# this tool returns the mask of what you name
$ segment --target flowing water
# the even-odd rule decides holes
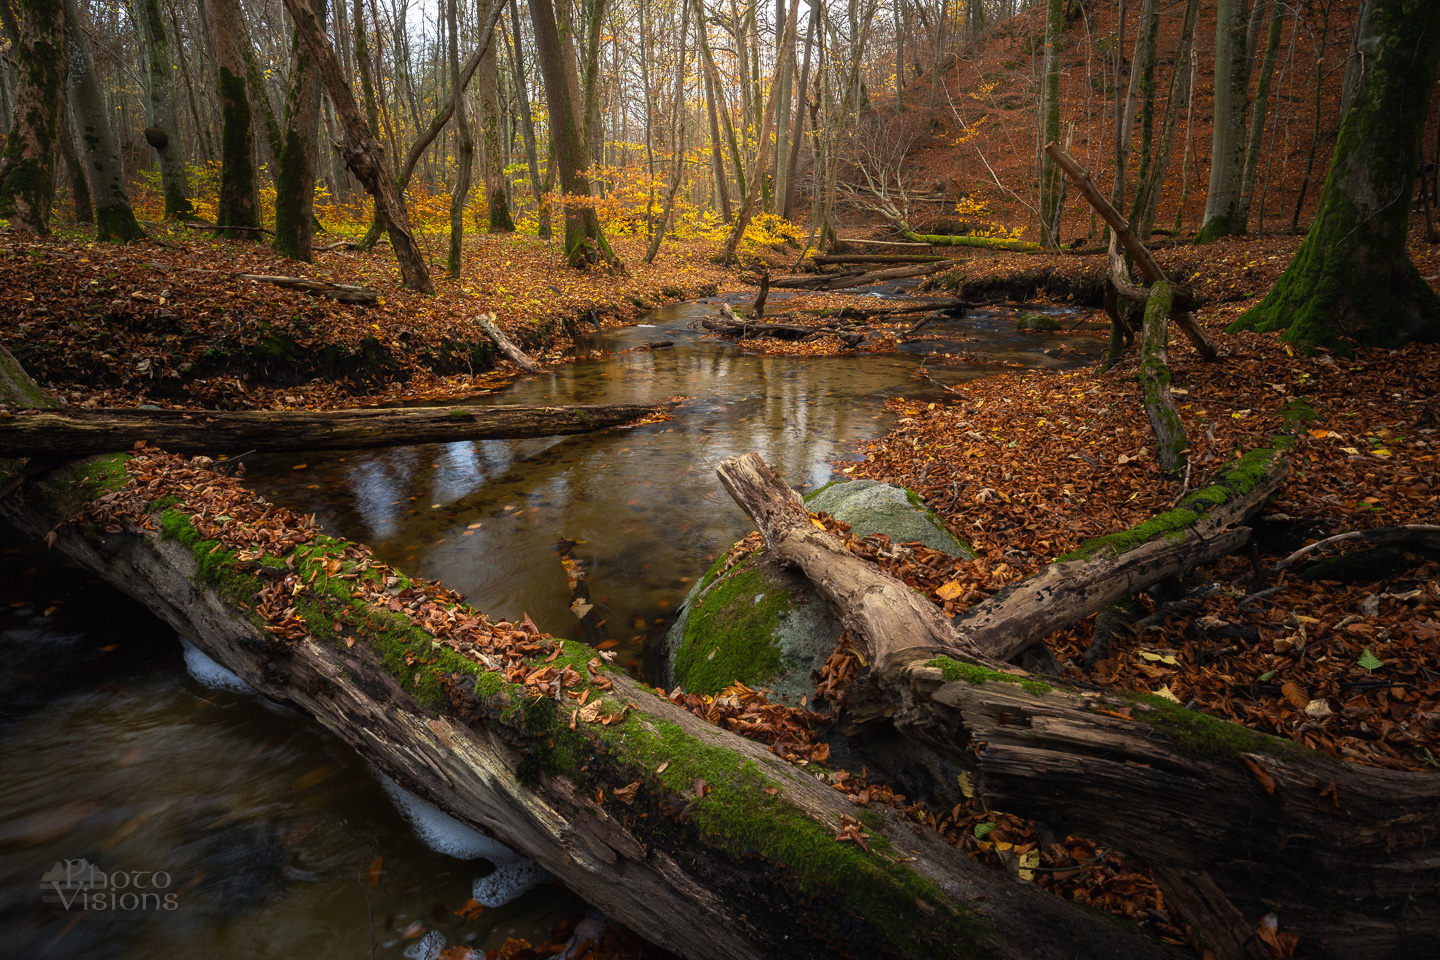
[[[420,930],[439,929],[450,941],[494,949],[510,935],[543,941],[558,920],[578,920],[585,904],[555,885],[542,885],[471,920],[456,916],[490,861],[509,865],[480,838],[402,798],[403,815],[373,770],[316,724],[237,689],[221,671],[184,652],[173,631],[118,593],[0,528],[0,647],[0,939],[7,955],[33,957],[359,957],[401,957]],[[727,456],[757,451],[802,490],[830,479],[832,463],[888,428],[885,397],[933,400],[949,384],[987,374],[995,367],[940,365],[923,353],[960,353],[1033,366],[1069,365],[1096,357],[1103,344],[1091,336],[1016,334],[1013,313],[982,312],[932,328],[943,339],[911,344],[898,354],[835,358],[762,357],[707,338],[690,327],[714,305],[688,304],[657,310],[645,325],[604,332],[583,349],[615,354],[548,370],[476,403],[646,402],[687,396],[672,421],[569,438],[468,442],[311,457],[266,457],[250,465],[251,485],[278,503],[316,514],[329,533],[368,542],[385,561],[460,589],[481,610],[511,618],[527,611],[544,630],[579,636],[555,543],[571,539],[616,650],[634,671],[654,672],[654,643],[695,577],[751,524],[721,490],[713,470]],[[85,911],[42,899],[42,877],[57,864],[73,872],[81,859],[107,873],[107,887],[66,887],[94,897]],[[675,345],[650,351],[620,352],[659,339]]]

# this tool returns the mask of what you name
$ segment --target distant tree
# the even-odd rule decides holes
[[[210,48],[216,61],[218,98],[221,112],[221,163],[219,192],[216,217],[218,227],[227,228],[222,234],[236,239],[257,240],[260,222],[255,168],[251,93],[247,80],[247,68],[241,45],[240,12],[236,0],[201,0],[205,3],[210,35]]]
[[[1440,57],[1440,4],[1432,0],[1374,0],[1366,8],[1356,33],[1362,68],[1342,118],[1332,164],[1321,194],[1316,220],[1299,252],[1264,300],[1241,317],[1231,330],[1285,331],[1284,340],[1347,351],[1349,342],[1378,346],[1440,339],[1440,299],[1422,278],[1406,252],[1412,190],[1419,166],[1426,115]]]
[[[1060,138],[1060,50],[1063,37],[1065,0],[1048,0],[1046,24],[1044,62],[1044,75],[1041,93],[1041,122],[1043,143],[1058,143]],[[1060,246],[1059,231],[1062,212],[1064,180],[1058,166],[1048,155],[1042,154],[1041,195],[1041,242],[1046,249],[1055,250]]]
[[[483,152],[483,167],[488,215],[488,233],[507,233],[516,230],[510,213],[505,170],[508,139],[503,130],[504,122],[500,107],[498,79],[498,44],[491,43],[481,58],[478,76],[479,110]],[[482,14],[490,14],[490,3],[501,4],[504,0],[492,0],[482,6]]]
[[[159,0],[140,0],[136,13],[145,43],[148,102],[148,125],[145,131],[146,140],[155,151],[159,160],[165,220],[182,220],[194,218],[195,211],[189,197],[189,187],[184,154],[180,144],[175,79],[176,59]]]
[[[125,185],[124,170],[111,130],[107,105],[96,77],[94,66],[85,32],[85,20],[75,0],[66,0],[65,19],[67,74],[66,85],[69,103],[80,134],[82,164],[89,178],[94,205],[97,240],[123,242],[144,238],[146,233],[135,217]]]
[[[1241,201],[1246,149],[1246,123],[1250,62],[1247,47],[1247,0],[1219,0],[1217,8],[1216,46],[1214,80],[1214,110],[1210,175],[1205,214],[1197,242],[1208,243],[1220,237],[1243,234],[1247,230]]]
[[[275,248],[282,256],[307,262],[312,260],[314,212],[315,151],[321,102],[321,90],[314,56],[296,29],[291,38],[290,75],[286,93],[280,147],[276,157]],[[315,0],[315,15],[323,25],[326,15],[325,0]]]
[[[457,171],[450,202],[450,229],[447,265],[447,275],[454,279],[460,277],[462,262],[462,244],[464,232],[464,213],[470,188],[474,158],[474,142],[468,121],[463,77],[459,59],[459,0],[449,0],[446,8],[448,21],[448,60],[455,105],[454,114],[457,137]],[[482,90],[484,67],[482,62]],[[496,4],[502,0],[491,0]]]
[[[53,197],[54,165],[58,154],[65,75],[65,5],[63,0],[19,0],[19,42],[17,50],[14,121],[7,135],[5,150],[0,157],[0,217],[9,219],[9,229],[44,235],[49,232],[49,214]]]

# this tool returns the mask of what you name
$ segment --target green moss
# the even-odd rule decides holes
[[[1310,753],[1295,744],[1251,729],[1242,725],[1213,717],[1198,711],[1190,710],[1165,698],[1150,694],[1137,694],[1130,698],[1137,708],[1132,711],[1133,718],[1150,727],[1173,744],[1184,754],[1198,759],[1229,760],[1242,753],[1265,753],[1277,755],[1298,756]]]
[[[1306,397],[1296,397],[1288,401],[1279,411],[1282,419],[1288,424],[1294,424],[1303,425],[1319,419],[1320,415],[1314,408]]]
[[[838,484],[847,481],[836,479],[827,482],[814,490],[807,493],[802,496],[803,501],[807,503],[822,492]]]
[[[837,843],[833,832],[784,799],[766,795],[765,788],[775,786],[751,758],[698,741],[677,724],[651,716],[631,714],[620,726],[598,728],[599,736],[621,761],[634,766],[655,789],[683,797],[694,797],[696,780],[703,780],[710,792],[689,802],[686,810],[703,843],[737,857],[761,857],[776,865],[805,896],[838,900],[847,912],[865,918],[890,946],[914,957],[993,957],[986,925],[954,904],[940,889],[893,859],[889,844],[877,834],[885,821],[873,811],[860,811],[861,820],[873,833],[868,854],[853,843]],[[927,915],[925,923],[916,923],[918,904]]]
[[[1061,323],[1053,317],[1038,313],[1027,313],[1017,320],[1017,331],[1041,331],[1050,332],[1062,329]]]
[[[1272,438],[1273,447],[1251,450],[1230,465],[1215,482],[1188,495],[1174,508],[1129,529],[1083,542],[1074,550],[1056,558],[1056,562],[1091,559],[1102,554],[1117,556],[1162,536],[1170,536],[1178,540],[1183,537],[1185,531],[1213,509],[1247,493],[1262,481],[1289,441],[1284,438]]]
[[[1005,673],[974,665],[959,662],[948,657],[942,656],[929,661],[924,665],[939,669],[947,682],[963,682],[978,686],[990,681],[1015,684],[1021,686],[1025,691],[1034,695],[1040,695],[1051,692],[1052,688],[1049,684],[1029,678]]]
[[[697,598],[687,618],[683,638],[675,657],[674,676],[691,693],[715,694],[736,680],[754,686],[780,674],[784,666],[776,634],[780,619],[790,606],[791,593],[770,583],[753,559],[734,570],[722,581]]]

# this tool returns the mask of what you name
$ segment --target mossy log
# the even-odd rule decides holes
[[[1303,955],[1319,958],[1430,957],[1440,933],[1440,865],[1432,851],[1440,830],[1440,776],[1389,771],[1347,764],[1155,696],[1109,695],[1058,689],[996,662],[1015,648],[1008,637],[1036,635],[1035,616],[1048,618],[1054,629],[1098,608],[1114,593],[1095,584],[1128,576],[1127,594],[1159,569],[1141,558],[1178,553],[1181,568],[1243,543],[1247,532],[1229,528],[1267,497],[1285,476],[1284,461],[1270,451],[1258,451],[1172,512],[1124,533],[1096,541],[962,615],[953,627],[933,604],[900,581],[847,552],[836,538],[812,524],[800,499],[753,454],[721,464],[721,481],[762,530],[770,555],[799,566],[829,602],[870,665],[847,694],[853,729],[890,725],[971,771],[975,793],[989,806],[1112,845],[1150,864],[1166,897],[1200,933],[1221,960],[1262,960],[1270,955],[1256,933],[1265,915],[1276,913],[1282,933],[1299,933]]]
[[[816,254],[811,258],[817,265],[858,264],[875,264],[879,265],[918,264],[939,262],[948,258],[937,255],[875,254]]]
[[[1042,247],[1036,243],[1009,238],[965,235],[924,235],[908,231],[904,235],[910,240],[935,246],[954,246],[1001,250],[1015,252],[1043,252]]]
[[[1170,390],[1171,379],[1167,341],[1168,323],[1175,297],[1174,287],[1167,280],[1153,284],[1145,309],[1139,360],[1139,376],[1145,412],[1157,444],[1157,460],[1164,475],[1171,480],[1180,480],[1185,472],[1189,443],[1183,424],[1174,406]]]
[[[117,409],[43,411],[0,414],[0,457],[75,457],[130,449],[138,440],[181,453],[221,453],[253,450],[267,452],[354,449],[485,439],[509,439],[576,434],[614,427],[668,410],[673,404],[593,404],[556,406],[472,406],[304,411],[200,411]]]
[[[256,620],[249,606],[266,582],[232,552],[202,539],[186,511],[174,505],[151,514],[156,529],[106,533],[95,525],[62,529],[55,546],[134,597],[265,697],[308,713],[407,789],[525,854],[615,920],[690,960],[875,956],[922,958],[1092,958],[1158,960],[1175,954],[1102,918],[973,861],[927,828],[888,809],[863,810],[807,770],[787,764],[761,745],[703,722],[622,673],[602,665],[587,680],[610,723],[572,723],[571,708],[439,645],[413,622],[352,599],[350,583],[327,575],[327,565],[344,559],[347,543],[320,538],[264,562],[309,584],[294,599],[310,635],[282,641]],[[38,537],[124,480],[124,455],[118,455],[48,475],[0,504],[0,514]],[[586,676],[594,649],[571,641],[547,641],[524,669],[571,668]],[[836,839],[857,816],[868,845]]]

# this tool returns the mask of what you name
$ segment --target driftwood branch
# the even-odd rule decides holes
[[[1407,543],[1432,550],[1440,550],[1440,525],[1413,524],[1409,525],[1383,527],[1360,531],[1351,531],[1326,538],[1298,549],[1273,566],[1271,572],[1278,572],[1291,566],[1298,561],[1318,551],[1334,548],[1345,542],[1382,543]]]
[[[700,322],[706,329],[724,336],[743,338],[771,337],[789,341],[797,341],[821,335],[836,336],[852,347],[863,341],[866,335],[857,331],[829,326],[809,326],[757,320],[748,320],[738,315],[727,304],[721,304],[722,317],[703,317]]]
[[[537,364],[499,329],[493,313],[479,314],[474,322],[508,359],[527,372],[536,372],[539,368]]]

